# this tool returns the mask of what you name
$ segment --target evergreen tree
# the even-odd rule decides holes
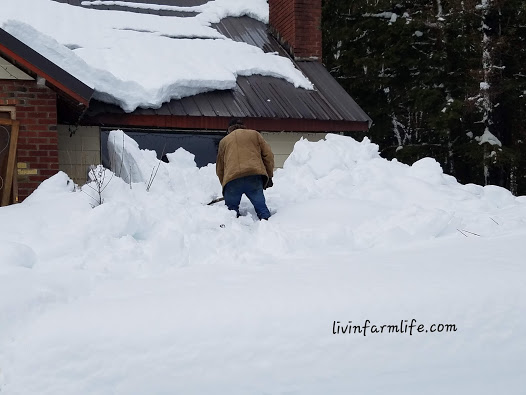
[[[329,0],[323,4],[324,61],[331,72],[373,119],[374,123],[370,131],[371,139],[380,145],[383,155],[388,158],[396,158],[409,164],[425,156],[432,156],[441,163],[445,171],[457,177],[461,182],[492,183],[510,188],[514,193],[526,193],[525,162],[525,115],[526,78],[524,68],[526,57],[525,39],[526,14],[524,2],[519,0],[449,0],[393,2],[384,0],[370,1]]]

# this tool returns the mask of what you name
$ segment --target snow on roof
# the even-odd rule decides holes
[[[257,47],[228,39],[210,26],[225,17],[246,15],[264,22],[268,21],[268,5],[265,0],[217,0],[195,7],[171,7],[175,10],[197,13],[187,17],[161,16],[120,11],[98,10],[74,6],[49,0],[2,0],[2,12],[0,16],[0,26],[5,30],[95,90],[94,98],[118,105],[129,113],[138,107],[157,108],[164,102],[208,91],[234,88],[237,76],[247,76],[257,74],[282,78],[301,88],[312,89],[312,85],[290,60],[272,53],[265,53]],[[132,8],[147,7],[153,8],[169,6],[135,3],[125,3]],[[85,6],[107,3],[84,1]]]

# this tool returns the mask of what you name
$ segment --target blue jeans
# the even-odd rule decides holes
[[[236,211],[239,217],[239,204],[244,193],[253,205],[259,219],[268,219],[271,215],[269,210],[266,204],[263,192],[263,177],[260,175],[252,175],[232,180],[225,185],[223,193],[228,209]]]

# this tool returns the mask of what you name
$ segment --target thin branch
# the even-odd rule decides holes
[[[123,165],[124,159],[124,143],[125,139],[124,132],[123,133],[123,141],[121,157],[121,165],[120,165],[118,177],[121,177]]]
[[[461,233],[466,237],[468,237],[465,233],[471,234],[476,236],[480,237],[482,236],[476,233],[465,230],[461,230],[457,228],[457,230]]]
[[[482,236],[476,233],[471,232],[466,230],[462,230],[465,232],[476,236],[480,237]]]
[[[98,193],[98,190],[93,187],[92,187],[89,183],[85,185],[87,186],[93,190],[94,191]]]
[[[81,189],[82,192],[86,194],[86,195],[90,197],[98,203],[97,199],[90,195],[86,192]]]
[[[114,175],[114,173],[111,173],[111,177],[104,187],[102,188],[101,192],[103,192],[109,184],[111,181]]]
[[[147,186],[146,191],[149,191],[153,178],[154,173],[155,169],[155,165],[152,169],[152,170]]]
[[[460,233],[466,237],[468,237],[464,232],[463,234],[463,230],[462,232],[461,230],[457,228],[457,232],[458,230]]]
[[[161,163],[166,147],[166,143],[165,142],[162,153],[157,166],[157,169],[153,168],[152,170],[152,174],[151,176],[146,190],[149,191],[152,184],[155,178]],[[155,169],[155,172],[154,174],[153,171]]]

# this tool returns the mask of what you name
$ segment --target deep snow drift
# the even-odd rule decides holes
[[[283,169],[277,169],[273,187],[265,192],[273,215],[269,221],[258,222],[248,201],[243,200],[239,219],[222,204],[206,205],[221,192],[213,165],[197,169],[192,155],[182,149],[168,155],[170,163],[162,163],[148,192],[147,184],[159,163],[153,152],[142,150],[117,130],[108,139],[114,142],[114,170],[118,177],[106,171],[102,204],[97,206],[98,194],[89,186],[75,187],[63,172],[43,183],[24,203],[0,209],[0,394],[249,394],[258,393],[319,394],[378,393],[405,394],[521,394],[524,388],[526,309],[525,273],[526,199],[494,186],[462,185],[443,173],[436,161],[426,158],[410,166],[380,158],[376,145],[333,134],[319,142],[299,141]],[[358,325],[394,325],[414,319],[429,331],[432,324],[455,324],[455,332],[333,334],[334,323]]]

